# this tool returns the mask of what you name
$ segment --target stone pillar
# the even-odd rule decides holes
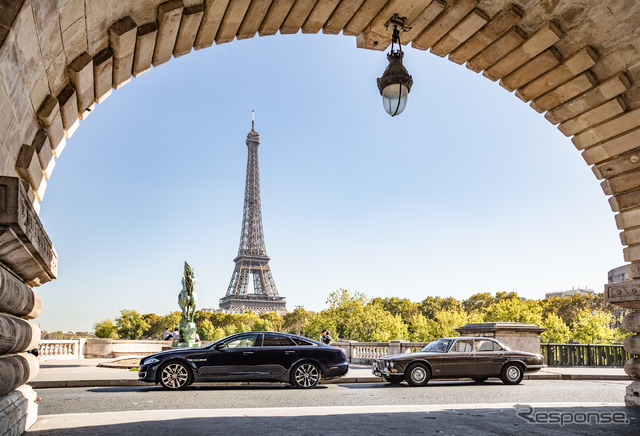
[[[38,358],[27,352],[37,347],[40,340],[40,331],[36,325],[29,321],[39,315],[41,310],[41,300],[32,288],[54,279],[57,273],[57,256],[27,195],[20,179],[16,177],[0,176],[0,434],[21,434],[33,424],[37,417],[36,394],[26,383],[37,375],[39,368]]]
[[[627,277],[635,279],[624,282],[605,285],[605,302],[619,306],[632,310],[622,319],[622,326],[633,334],[624,339],[624,349],[633,357],[625,363],[624,370],[633,380],[631,384],[627,387],[627,391],[625,397],[625,402],[628,407],[633,407],[640,408],[640,279],[638,264],[627,265]]]
[[[402,354],[402,343],[406,343],[408,341],[398,340],[393,340],[389,342],[389,346],[388,355],[391,355]]]
[[[489,322],[487,323],[480,323],[468,324],[454,330],[462,336],[471,336],[490,337],[495,339],[512,349],[539,354],[540,354],[540,334],[548,329],[531,324],[515,322]]]

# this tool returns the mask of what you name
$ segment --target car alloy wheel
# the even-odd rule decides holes
[[[504,384],[513,385],[519,384],[523,377],[523,372],[522,368],[519,364],[515,363],[509,363],[504,366],[501,373],[501,379]]]
[[[160,383],[164,388],[173,390],[182,389],[190,384],[191,375],[188,367],[184,364],[180,362],[171,362],[162,367],[160,374]]]
[[[408,369],[406,373],[405,378],[409,385],[414,386],[425,386],[428,382],[430,378],[430,370],[425,364],[421,363],[413,363]]]
[[[303,362],[296,365],[293,370],[292,375],[292,381],[295,386],[299,388],[312,388],[318,385],[321,377],[319,368],[314,364],[310,362]]]

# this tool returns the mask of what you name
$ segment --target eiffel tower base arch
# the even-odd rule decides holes
[[[274,312],[283,315],[287,313],[286,306],[286,297],[275,297],[263,295],[229,295],[220,299],[219,304],[220,309],[234,313],[243,313],[246,311],[250,311],[258,313]]]

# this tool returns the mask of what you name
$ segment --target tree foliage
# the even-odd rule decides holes
[[[99,338],[118,339],[119,337],[116,327],[112,320],[106,319],[94,324],[95,336]]]
[[[148,327],[148,325],[141,314],[134,310],[127,310],[125,309],[120,311],[121,315],[120,317],[116,318],[116,326],[118,335],[124,339],[136,340],[141,338],[144,332]]]
[[[458,300],[452,297],[429,296],[417,303],[398,297],[372,298],[361,292],[339,289],[329,294],[326,309],[316,313],[300,307],[282,316],[275,313],[258,314],[250,312],[239,314],[196,311],[194,318],[200,338],[205,341],[216,340],[231,334],[254,330],[291,332],[318,340],[323,329],[328,329],[334,341],[347,340],[370,342],[386,342],[392,340],[407,340],[424,343],[439,337],[457,336],[455,329],[469,323],[488,322],[518,322],[531,323],[547,328],[541,337],[541,342],[564,343],[574,340],[583,343],[620,343],[627,333],[620,328],[614,328],[613,308],[605,307],[602,295],[575,294],[570,297],[526,301],[515,292],[477,293],[464,300]],[[141,315],[134,310],[122,310],[116,321],[105,320],[95,324],[96,336],[103,337],[135,339],[142,336],[156,339],[160,338],[165,328],[176,329],[182,316],[179,310],[160,317],[154,314]]]

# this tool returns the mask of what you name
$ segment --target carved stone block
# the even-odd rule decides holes
[[[34,324],[26,320],[9,315],[0,313],[0,354],[10,354],[27,351],[34,349],[40,341],[40,329]]]
[[[636,355],[640,355],[640,335],[631,335],[625,338],[623,344],[624,348],[629,354]]]
[[[9,269],[29,286],[38,286],[56,278],[57,272],[57,254],[22,186],[18,177],[0,176],[0,262]]]
[[[4,381],[0,385],[0,397],[5,395],[34,378],[39,373],[39,363],[37,357],[32,354],[26,353],[12,355],[0,356],[0,380]]]
[[[630,309],[640,309],[640,280],[632,280],[634,281],[629,281],[605,285],[605,302],[624,307]]]
[[[38,295],[30,288],[3,267],[0,265],[0,312],[11,314],[22,318],[31,319],[35,318],[41,313],[41,301]]]

